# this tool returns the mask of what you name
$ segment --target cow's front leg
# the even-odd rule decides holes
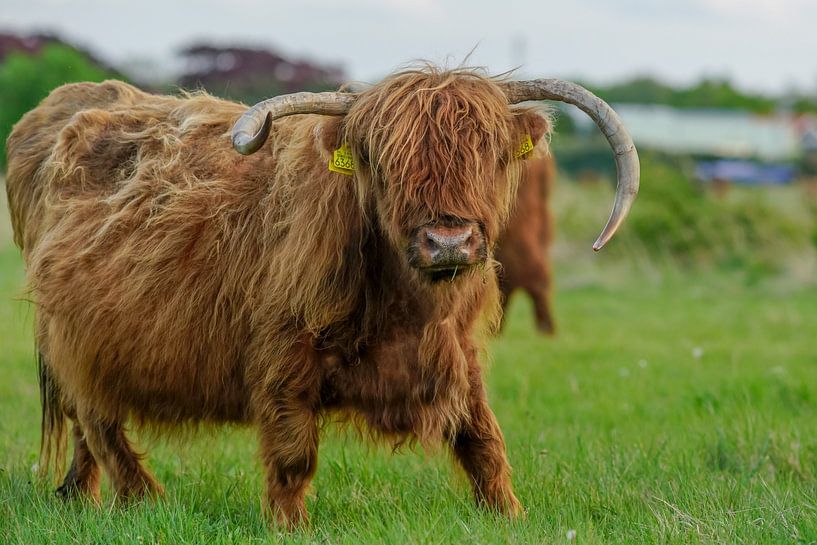
[[[319,383],[317,361],[311,348],[305,347],[290,361],[276,367],[267,378],[262,392],[257,395],[255,405],[259,417],[261,458],[266,471],[266,493],[270,513],[276,525],[291,529],[307,524],[305,495],[316,469],[318,453],[318,437]]]
[[[266,472],[266,492],[272,517],[276,524],[291,529],[307,523],[305,495],[316,468],[318,451],[318,436],[316,415],[306,410],[298,404],[276,404],[270,407],[270,415],[261,426],[261,453]]]
[[[470,389],[469,402],[470,420],[459,428],[452,438],[454,454],[470,478],[477,503],[511,518],[519,516],[522,512],[521,506],[513,492],[510,477],[511,470],[507,460],[504,440],[495,417],[488,404],[478,364],[471,362],[469,374]]]

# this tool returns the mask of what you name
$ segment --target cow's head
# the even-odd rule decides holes
[[[619,178],[615,205],[611,217],[593,248],[599,249],[607,242],[627,214],[638,187],[638,160],[634,145],[616,114],[602,101],[575,84],[556,80],[538,80],[522,82],[497,81],[470,70],[446,71],[429,68],[398,73],[358,93],[301,93],[277,97],[257,104],[241,117],[233,129],[233,146],[243,154],[253,153],[266,141],[272,120],[291,114],[314,113],[342,116],[326,122],[320,139],[328,154],[344,145],[354,159],[354,174],[363,200],[374,203],[381,230],[405,256],[407,264],[431,281],[450,279],[486,261],[509,211],[521,167],[520,150],[524,143],[534,144],[549,131],[546,119],[532,109],[511,106],[522,101],[549,99],[574,103],[596,121],[614,149]]]

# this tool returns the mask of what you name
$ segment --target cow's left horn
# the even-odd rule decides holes
[[[637,151],[631,138],[618,115],[608,104],[584,88],[574,83],[556,79],[540,79],[525,81],[508,81],[500,84],[510,104],[531,100],[554,100],[573,104],[590,116],[603,132],[614,152],[617,171],[617,187],[615,201],[609,220],[593,246],[594,250],[598,251],[610,240],[626,217],[638,191],[639,185],[640,166]]]
[[[282,117],[299,114],[343,115],[347,113],[357,97],[347,93],[329,92],[317,93],[301,92],[271,98],[258,103],[245,112],[236,122],[232,130],[232,143],[235,150],[244,155],[250,155],[259,149],[267,139],[273,121]]]

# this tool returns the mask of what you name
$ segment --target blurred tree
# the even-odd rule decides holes
[[[687,88],[675,88],[648,76],[640,76],[617,84],[591,87],[593,91],[608,102],[621,103],[661,104],[681,108],[739,109],[759,113],[771,113],[777,105],[778,100],[765,96],[741,91],[725,78],[706,78]]]
[[[551,118],[553,122],[553,132],[556,137],[563,136],[574,135],[576,132],[576,124],[567,111],[567,107],[563,105],[556,105],[551,112]]]
[[[708,78],[687,89],[680,89],[674,93],[672,105],[684,108],[718,108],[746,110],[758,113],[770,113],[775,109],[776,101],[764,96],[745,93],[734,87],[727,79],[715,78]]]
[[[223,47],[206,44],[196,44],[179,51],[186,65],[178,84],[184,88],[202,88],[215,95],[251,104],[274,95],[304,91],[318,91],[333,90],[346,80],[343,70],[337,67],[317,64],[309,61],[288,59],[273,51],[239,46]]]
[[[5,142],[13,126],[25,113],[33,108],[55,88],[65,83],[81,81],[101,81],[114,75],[97,65],[81,52],[67,45],[45,44],[39,52],[33,55],[20,52],[10,52],[0,65],[0,140],[3,144],[0,156],[0,169],[5,169],[6,161]]]
[[[792,108],[794,112],[801,113],[817,113],[817,97],[811,96],[799,96],[794,99],[792,104]]]
[[[632,79],[616,84],[604,87],[594,87],[593,91],[608,102],[629,103],[668,104],[672,103],[675,90],[667,85],[649,76],[639,76]]]

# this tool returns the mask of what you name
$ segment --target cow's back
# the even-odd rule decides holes
[[[184,128],[180,126],[185,120],[184,101],[176,98],[148,94],[118,80],[100,83],[83,83],[67,84],[56,89],[36,108],[25,115],[14,127],[7,141],[8,166],[7,189],[16,243],[26,252],[37,241],[50,218],[43,205],[47,198],[58,200],[79,198],[83,195],[90,198],[103,198],[134,173],[127,169],[143,156],[164,152],[144,148],[159,134],[169,139]],[[223,124],[222,133],[242,110],[240,105],[205,97],[219,109],[214,122]]]
[[[7,189],[15,241],[25,252],[39,237],[39,230],[44,214],[41,206],[50,172],[45,164],[53,158],[58,141],[66,136],[63,132],[72,121],[75,115],[90,109],[108,109],[121,101],[124,95],[136,90],[119,82],[110,81],[102,84],[88,83],[78,83],[65,85],[55,90],[36,108],[27,113],[14,127],[6,143],[8,160]]]
[[[150,95],[122,82],[72,84],[58,88],[16,125],[8,141],[8,195],[16,241],[23,251],[31,293],[38,307],[39,341],[61,383],[76,397],[88,398],[112,411],[134,409],[123,398],[148,404],[157,419],[175,421],[190,415],[215,419],[240,419],[245,408],[239,369],[240,347],[234,342],[248,322],[238,292],[250,285],[253,272],[237,263],[236,252],[253,253],[253,228],[240,232],[230,228],[251,223],[264,185],[235,166],[241,160],[229,147],[229,128],[244,107],[202,95],[182,99]],[[181,393],[182,403],[167,403],[168,392]],[[226,387],[214,392],[211,381]]]

